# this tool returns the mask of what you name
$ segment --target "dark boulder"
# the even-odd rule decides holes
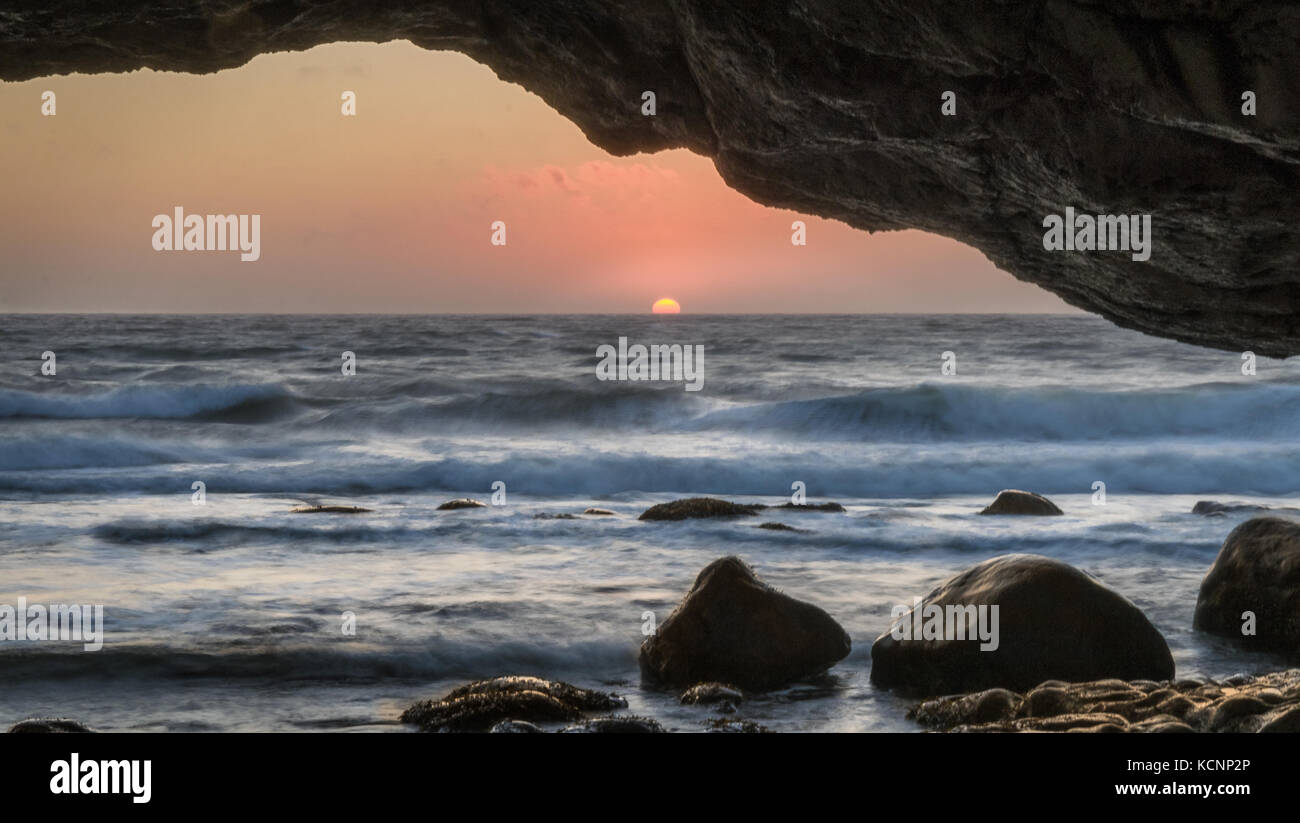
[[[92,733],[94,730],[75,720],[64,718],[33,718],[20,721],[15,724],[7,731],[12,734],[23,733]]]
[[[1063,562],[1035,555],[1009,555],[991,559],[951,578],[928,595],[919,605],[900,617],[873,643],[871,681],[879,686],[913,694],[933,695],[1001,688],[1025,691],[1047,680],[1084,681],[1108,678],[1164,680],[1174,676],[1173,659],[1164,638],[1133,603],[1083,572]],[[923,628],[941,609],[944,634],[916,637],[914,615],[918,608]],[[982,611],[987,642],[980,639],[977,618]]]
[[[822,609],[784,594],[759,581],[752,570],[739,557],[717,559],[702,570],[682,602],[641,646],[640,661],[643,676],[650,681],[680,688],[707,681],[730,683],[750,691],[770,690],[823,671],[849,654],[851,646],[848,634]]]
[[[1051,501],[1040,495],[1030,492],[1011,489],[1007,489],[1000,492],[992,503],[980,512],[981,515],[1059,515],[1063,514],[1062,510]]]
[[[653,506],[642,513],[638,519],[643,520],[679,520],[697,518],[753,516],[761,506],[739,504],[714,498],[697,497],[677,500]]]
[[[1200,587],[1193,624],[1196,629],[1229,638],[1244,647],[1300,656],[1300,523],[1276,517],[1259,517],[1243,522],[1229,534]],[[1246,611],[1254,615],[1253,635],[1243,633]]]

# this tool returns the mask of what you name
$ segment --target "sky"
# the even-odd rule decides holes
[[[384,44],[339,43],[300,52],[261,55],[242,67],[204,76],[144,70],[118,75],[70,75],[0,85],[0,312],[638,313],[665,296],[678,300],[684,313],[1073,312],[1060,298],[997,269],[976,249],[921,231],[867,233],[835,222],[759,205],[726,187],[709,160],[680,150],[618,158],[605,153],[540,98],[458,53],[426,51],[403,41]],[[155,251],[153,218],[179,206],[188,214],[260,214],[260,260],[245,263],[234,251]],[[807,246],[791,245],[792,221],[806,222]],[[343,91],[356,94],[356,116],[341,115]],[[42,92],[55,92],[56,115],[42,116]],[[505,245],[492,245],[494,221],[505,222]]]

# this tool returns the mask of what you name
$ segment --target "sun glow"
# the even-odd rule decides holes
[[[663,298],[656,301],[652,307],[652,312],[656,314],[675,314],[680,313],[681,308],[677,301],[671,298]]]

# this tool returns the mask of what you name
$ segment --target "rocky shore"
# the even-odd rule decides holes
[[[926,729],[957,732],[1095,731],[1102,732],[1300,732],[1300,668],[1257,676],[1237,675],[1218,681],[1178,677],[1166,639],[1134,603],[1084,572],[1058,560],[1028,553],[991,557],[951,577],[908,608],[898,607],[871,646],[871,683],[917,701],[907,716]],[[770,587],[742,558],[726,555],[704,566],[673,612],[640,645],[642,688],[677,693],[681,705],[698,708],[700,731],[763,733],[768,729],[742,716],[753,697],[811,680],[841,664],[851,653],[851,637],[834,617],[816,605]],[[1300,656],[1300,523],[1267,514],[1243,522],[1229,534],[1200,587],[1193,627],[1241,647],[1293,658]],[[656,719],[629,714],[626,696],[539,677],[514,675],[475,681],[406,708],[400,721],[419,731],[517,733],[552,731],[595,733],[656,733],[668,730]],[[812,513],[809,519],[838,516],[845,508],[835,503],[770,506],[691,497],[653,506],[639,516],[642,521],[748,517],[762,510]],[[970,513],[991,516],[1062,515],[1052,501],[1027,491],[1004,490],[988,508]],[[10,732],[91,731],[73,719],[22,720]],[[438,508],[452,518],[485,505],[459,498]],[[590,508],[553,518],[620,517],[610,510]],[[1233,505],[1202,500],[1192,512],[1212,515]],[[325,514],[354,514],[355,507],[316,505],[310,511]]]

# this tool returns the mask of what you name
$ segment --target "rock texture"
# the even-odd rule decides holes
[[[1175,675],[1172,657],[1164,638],[1133,603],[1076,568],[1057,560],[1034,555],[1008,555],[987,560],[943,583],[920,603],[922,617],[932,605],[948,614],[947,607],[998,606],[996,648],[982,651],[980,639],[918,639],[914,633],[900,640],[886,630],[872,645],[871,681],[876,685],[918,695],[938,695],[997,688],[1025,690],[1051,678],[1076,682],[1108,678],[1167,680]],[[965,638],[978,638],[976,621],[963,612]],[[911,612],[897,619],[905,625],[913,621]]]
[[[938,730],[963,732],[1077,731],[1082,732],[1300,732],[1300,670],[1295,669],[1256,677],[1237,676],[1218,683],[1189,680],[1170,682],[1103,680],[1084,683],[1045,682],[1024,695],[999,688],[961,696],[940,698],[924,702],[910,710],[908,717]]]
[[[1300,245],[1295,241],[1300,177],[1300,7],[1283,0],[1054,0],[1046,2],[903,0],[815,0],[778,4],[717,3],[712,0],[396,0],[378,5],[339,0],[147,0],[130,4],[10,0],[0,18],[0,80],[18,80],[64,73],[158,69],[205,73],[240,65],[262,52],[306,49],[326,42],[406,39],[424,48],[461,51],[538,94],[603,148],[617,155],[682,147],[712,158],[726,183],[759,202],[833,218],[870,231],[917,228],[942,234],[977,247],[1000,267],[1126,327],[1200,344],[1277,356],[1300,354]],[[1153,215],[1154,251],[1146,263],[1119,252],[1053,253],[1042,249],[1042,219],[1069,206],[1094,213]],[[657,115],[641,115],[641,94],[657,94]],[[942,116],[940,95],[956,93],[956,116]],[[1257,94],[1257,116],[1240,111],[1245,90]]]
[[[1048,499],[1040,495],[1030,492],[1009,489],[1001,491],[990,505],[978,513],[982,515],[1059,515],[1063,514],[1060,508]]]
[[[848,633],[823,610],[812,604],[792,598],[761,582],[739,557],[725,557],[706,565],[683,600],[641,647],[639,659],[643,676],[649,681],[680,688],[714,680],[750,691],[767,691],[823,671],[849,654],[851,648]]]
[[[1194,628],[1226,637],[1245,647],[1281,653],[1300,658],[1300,523],[1275,517],[1258,517],[1241,524],[1229,534],[1201,586],[1194,616]],[[1244,612],[1251,612],[1254,617],[1254,634],[1243,634]]]
[[[439,700],[419,702],[408,708],[401,716],[402,722],[416,724],[424,732],[468,732],[493,730],[502,725],[501,731],[521,731],[502,724],[507,721],[540,722],[574,721],[582,718],[583,712],[627,707],[626,701],[616,695],[579,688],[566,683],[528,676],[507,676],[474,682],[457,688]]]

